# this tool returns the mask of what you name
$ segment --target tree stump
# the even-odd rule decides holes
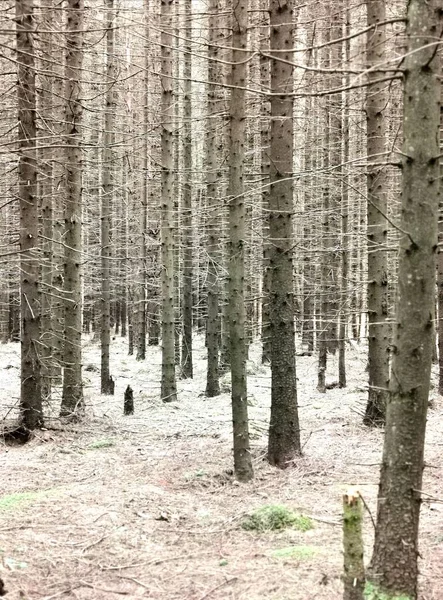
[[[343,600],[363,600],[364,596],[363,594],[365,583],[365,573],[363,555],[362,522],[363,518],[362,503],[361,497],[357,489],[353,489],[348,490],[343,497],[343,536],[344,558],[344,570],[343,577],[344,589]]]
[[[132,388],[128,385],[125,391],[124,396],[124,415],[132,415],[134,412],[134,407],[133,392]]]

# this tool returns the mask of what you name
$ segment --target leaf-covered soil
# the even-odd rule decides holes
[[[297,359],[303,456],[284,472],[270,467],[265,461],[270,390],[270,368],[261,366],[258,346],[251,349],[248,365],[251,429],[255,477],[251,484],[239,484],[233,479],[229,377],[223,377],[223,395],[214,399],[205,398],[205,351],[201,339],[196,340],[194,380],[179,380],[179,402],[165,405],[159,401],[160,349],[151,347],[145,363],[128,356],[123,340],[115,339],[112,351],[112,372],[117,382],[114,398],[99,395],[99,347],[88,339],[84,343],[84,368],[87,417],[81,425],[64,425],[57,420],[57,393],[48,409],[47,428],[22,447],[0,444],[0,575],[5,582],[9,599],[80,599],[145,598],[175,600],[334,600],[342,597],[340,577],[342,568],[341,513],[342,494],[350,486],[358,486],[368,507],[365,519],[366,561],[370,558],[372,539],[371,513],[375,519],[378,470],[382,445],[382,433],[362,427],[360,414],[365,408],[365,350],[355,346],[348,348],[348,388],[319,394],[316,389],[316,358],[304,356]],[[443,599],[443,488],[442,484],[443,410],[441,399],[433,392],[434,405],[429,414],[421,530],[421,600]],[[281,531],[259,533],[241,528],[242,521],[257,508],[275,503],[312,519],[315,527],[305,532],[292,527]],[[19,344],[0,346],[0,417],[8,424],[15,415],[19,392]],[[128,383],[134,388],[135,415],[123,417],[123,394]],[[328,367],[328,382],[336,380],[337,363],[333,357]]]

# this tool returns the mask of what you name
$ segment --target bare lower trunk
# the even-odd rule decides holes
[[[82,105],[80,101],[81,93],[81,82],[84,0],[67,0],[67,47],[65,73],[66,123],[66,170],[65,174],[66,188],[64,253],[64,289],[65,297],[64,330],[64,369],[63,392],[61,408],[61,416],[78,417],[83,409],[82,377],[81,327],[82,311],[81,276],[82,252],[82,162],[81,135],[81,119]]]
[[[439,112],[440,86],[439,55],[431,40],[442,39],[441,3],[434,1],[409,0],[406,31],[408,41],[404,62],[403,130],[402,201],[400,232],[401,232],[393,355],[379,491],[374,549],[370,571],[370,581],[387,597],[404,596],[411,599],[417,599],[418,551],[418,533],[422,483],[424,443],[434,336],[434,310],[439,189]]]
[[[292,92],[293,80],[292,53],[288,51],[277,54],[287,62],[271,59],[271,88],[273,92],[271,99],[270,168],[269,225],[271,285],[270,297],[271,373],[271,411],[268,448],[268,459],[270,463],[281,468],[287,467],[301,451],[297,399],[294,324],[293,263],[292,253],[293,239],[292,223],[293,203],[293,101]],[[293,47],[293,1],[270,0],[270,11],[271,49],[282,50]]]
[[[248,7],[248,0],[239,0],[233,7],[232,63],[231,80],[232,85],[230,103],[230,153],[229,176],[229,280],[228,311],[232,389],[233,438],[234,442],[234,467],[236,478],[241,481],[249,481],[253,476],[253,471],[249,443],[246,364],[247,350],[245,335],[245,266],[244,261],[245,247],[245,218],[246,214],[243,181],[245,154],[245,92],[242,88],[246,80],[246,53],[241,50],[247,47]]]
[[[18,73],[18,139],[19,161],[18,167],[20,214],[20,267],[21,273],[20,292],[21,342],[21,385],[20,408],[22,425],[31,430],[41,426],[43,422],[41,387],[41,365],[39,354],[41,316],[39,287],[38,218],[36,147],[36,98],[34,45],[33,32],[35,27],[33,14],[34,8],[33,0],[16,0],[16,30]]]
[[[162,31],[161,35],[162,91],[162,122],[161,139],[162,153],[161,212],[162,300],[162,362],[161,399],[166,402],[175,401],[177,396],[175,370],[174,327],[174,261],[173,208],[174,172],[173,174],[174,158],[173,154],[174,98],[172,80],[172,60],[173,0],[162,0],[161,8]]]

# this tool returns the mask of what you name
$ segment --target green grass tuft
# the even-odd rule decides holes
[[[103,440],[98,440],[92,443],[87,447],[90,449],[98,449],[111,447],[115,445],[115,442],[111,440],[105,439]]]
[[[314,547],[310,546],[292,546],[290,547],[282,548],[273,550],[269,553],[271,557],[275,558],[284,559],[297,559],[299,560],[312,558],[314,556],[318,553],[318,549]]]
[[[392,595],[388,593],[383,591],[372,583],[371,582],[367,582],[364,589],[364,599],[367,600],[411,600],[413,599],[409,596],[402,594],[399,595],[397,594]]]
[[[244,530],[251,531],[255,531],[262,532],[280,530],[288,528],[294,528],[300,531],[307,531],[313,528],[313,521],[308,517],[295,513],[286,507],[281,505],[266,505],[258,509],[244,520],[241,525]]]

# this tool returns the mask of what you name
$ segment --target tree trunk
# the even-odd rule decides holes
[[[36,102],[34,36],[34,0],[16,0],[16,29],[18,76],[18,141],[19,161],[18,168],[20,215],[20,269],[21,273],[20,290],[21,342],[21,385],[20,408],[22,425],[30,430],[43,426],[43,418],[41,388],[41,365],[39,354],[41,318],[40,305],[41,299],[38,285],[39,271],[37,174],[36,155]]]
[[[389,377],[389,348],[390,338],[387,320],[388,315],[387,238],[387,222],[385,217],[387,209],[388,173],[387,167],[383,165],[385,161],[386,139],[386,121],[385,114],[388,98],[388,88],[385,83],[371,83],[380,77],[378,71],[369,71],[366,103],[367,125],[367,152],[368,158],[367,195],[368,199],[367,217],[368,269],[367,304],[368,320],[368,369],[369,381],[368,400],[364,420],[365,425],[384,425]],[[376,26],[386,18],[386,4],[384,0],[367,0],[367,20],[370,30],[367,35],[367,55],[368,67],[383,64],[386,59],[386,41],[385,26]]]
[[[269,223],[271,284],[270,297],[271,375],[271,411],[268,448],[268,459],[270,463],[281,468],[287,467],[301,451],[297,401],[294,325],[293,264],[292,252],[293,240],[292,224],[293,204],[293,96],[293,82],[292,51],[280,52],[271,61],[271,101],[270,170]],[[293,48],[293,0],[270,0],[270,50],[283,50]],[[278,57],[288,62],[278,61]]]
[[[245,244],[245,215],[244,182],[243,178],[245,155],[245,90],[241,88],[245,86],[247,70],[245,59],[248,55],[243,51],[247,48],[248,0],[241,0],[233,3],[232,65],[231,76],[231,86],[230,109],[230,125],[229,202],[229,276],[228,315],[230,342],[230,353],[232,388],[232,402],[235,476],[240,481],[248,481],[254,477],[250,452],[247,395],[245,320],[244,288],[245,282],[245,266],[244,262]]]
[[[110,310],[111,306],[110,289],[111,235],[111,219],[113,195],[113,152],[112,148],[115,124],[116,99],[115,94],[116,74],[114,50],[114,0],[106,0],[107,21],[106,42],[106,76],[107,80],[106,103],[104,121],[104,139],[102,187],[101,242],[101,382],[101,394],[113,394],[114,383],[110,374]]]
[[[184,174],[185,178],[183,192],[182,218],[183,236],[183,296],[182,300],[183,314],[183,329],[181,363],[181,373],[183,378],[193,378],[192,340],[192,293],[193,271],[193,229],[192,206],[192,130],[191,126],[192,114],[191,95],[192,91],[191,76],[191,45],[192,29],[191,0],[185,0],[185,35],[184,80],[183,149]]]
[[[440,98],[439,63],[436,42],[441,36],[441,3],[410,0],[408,4],[406,32],[407,46],[403,63],[404,77],[402,199],[400,231],[402,235],[400,245],[393,359],[386,416],[386,425],[378,500],[377,521],[374,548],[370,571],[370,581],[390,597],[402,594],[412,599],[417,599],[417,584],[418,532],[422,482],[424,443],[434,335],[434,312],[439,184],[439,102]]]
[[[207,187],[206,191],[208,210],[208,214],[206,226],[207,232],[208,273],[207,278],[208,297],[207,331],[207,354],[208,358],[206,392],[207,397],[213,397],[220,394],[219,375],[219,348],[220,330],[218,266],[221,260],[220,243],[220,190],[218,165],[221,157],[218,148],[217,140],[220,135],[217,131],[220,126],[219,114],[223,111],[223,100],[221,87],[210,83],[219,83],[222,77],[220,65],[214,59],[218,58],[217,37],[217,29],[220,25],[217,13],[218,0],[211,0],[209,8],[209,25],[208,100],[207,113],[208,125],[206,145],[207,153]]]
[[[65,152],[66,168],[65,174],[66,191],[64,253],[65,316],[64,323],[64,369],[63,392],[61,407],[61,416],[78,417],[83,407],[82,378],[81,328],[82,310],[81,274],[82,254],[82,169],[81,124],[82,105],[81,100],[81,76],[83,53],[83,32],[84,0],[68,0],[66,9],[67,13],[67,41],[65,75],[65,96],[66,148]]]
[[[161,193],[161,247],[162,269],[161,275],[162,287],[162,364],[161,397],[164,402],[171,402],[177,400],[174,352],[174,243],[173,226],[174,222],[173,213],[174,204],[173,200],[174,180],[173,130],[174,126],[174,98],[172,80],[172,42],[173,20],[173,0],[161,0],[161,7],[161,57],[162,73],[161,78],[162,90],[161,160],[162,170]]]

